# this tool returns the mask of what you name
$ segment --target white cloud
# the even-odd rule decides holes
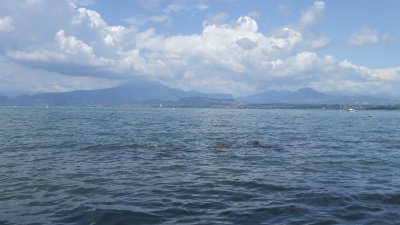
[[[0,15],[9,15],[7,16],[13,19],[11,24],[13,28],[12,35],[0,35],[0,52],[7,50],[31,50],[39,45],[47,43],[54,40],[54,34],[61,29],[69,29],[68,26],[71,22],[71,18],[76,12],[72,6],[68,2],[64,1],[32,0],[19,1],[9,0],[2,0],[0,10]]]
[[[78,24],[87,23],[91,29],[104,27],[106,26],[106,22],[101,18],[100,14],[95,11],[86,9],[84,8],[79,8],[77,9],[78,13],[75,17],[72,22],[74,24]]]
[[[360,46],[367,45],[376,44],[382,41],[388,43],[392,43],[396,41],[396,37],[390,34],[386,33],[381,34],[378,30],[371,28],[368,26],[363,26],[363,27],[353,33],[348,39],[348,44],[352,45],[353,46]]]
[[[128,34],[133,32],[122,26],[108,26],[107,24],[96,11],[88,10],[84,8],[78,8],[72,18],[71,25],[68,30],[60,29],[61,30],[69,31],[71,33],[77,33],[77,36],[88,43],[93,46],[95,52],[101,55],[102,54],[110,55],[110,53],[115,52],[115,48],[122,47],[119,45],[124,45],[129,42],[123,38],[130,35]]]
[[[139,2],[140,6],[144,8],[145,9],[151,9],[158,8],[160,6],[161,2],[161,0],[139,0]]]
[[[75,7],[82,6],[87,6],[95,3],[96,0],[67,0],[71,5]]]
[[[226,12],[221,12],[216,14],[208,16],[208,17],[203,24],[203,26],[205,26],[209,24],[214,24],[218,25],[225,24],[227,23],[229,18],[229,14]]]
[[[278,12],[279,12],[283,15],[287,16],[291,15],[292,12],[291,11],[290,7],[287,5],[283,4],[279,4],[278,7]]]
[[[390,34],[386,33],[384,35],[383,33],[381,37],[382,39],[382,40],[388,43],[392,43],[396,41],[397,38],[394,36]]]
[[[15,30],[15,28],[13,24],[13,18],[9,16],[5,16],[7,17],[0,18],[0,33],[9,33]]]
[[[54,23],[48,31],[38,33],[52,33],[52,37],[42,37],[29,40],[29,36],[37,36],[35,35],[26,35],[29,30],[20,33],[15,39],[21,39],[21,45],[13,49],[7,49],[6,54],[8,57],[26,65],[75,76],[121,77],[123,75],[114,72],[117,68],[116,62],[119,58],[121,51],[126,48],[131,48],[135,44],[131,41],[135,31],[119,26],[108,26],[97,12],[83,8],[79,8],[66,4],[61,12],[68,12],[72,10],[71,14],[67,13],[59,23]],[[41,17],[36,20],[26,21],[22,18],[19,22],[23,27],[29,25],[29,27],[41,27]],[[27,11],[32,10],[28,6]],[[63,28],[57,30],[54,28]]]
[[[169,16],[165,15],[161,15],[159,16],[133,16],[125,19],[126,22],[134,26],[141,26],[150,23],[158,23],[171,24],[172,22],[171,18]]]
[[[346,60],[343,61],[339,63],[339,65],[342,69],[350,70],[368,79],[380,80],[391,81],[400,81],[400,67],[388,68],[383,68],[373,69],[363,66],[357,66]]]
[[[82,60],[79,58],[87,59],[91,59],[95,58],[94,54],[93,53],[93,48],[87,44],[73,36],[66,36],[64,30],[61,30],[56,33],[55,39],[61,51],[62,52],[73,57],[73,59],[77,59],[78,56],[78,60]]]
[[[380,35],[378,31],[374,29],[369,28],[368,26],[364,26],[359,30],[354,33],[349,37],[348,42],[351,45],[356,46],[360,46],[368,44],[373,44],[378,43],[380,39]]]
[[[76,77],[64,76],[55,72],[49,72],[44,70],[27,67],[21,65],[13,62],[3,57],[0,57],[0,67],[2,68],[2,72],[0,75],[0,90],[3,92],[8,93],[14,96],[29,93],[52,92],[61,92],[77,90],[88,90],[112,87],[121,83],[121,81],[92,77]]]
[[[312,71],[317,69],[320,68],[321,60],[316,53],[312,52],[301,52],[296,55],[292,57],[288,58],[284,61],[278,61],[278,62],[274,68],[275,73],[279,75],[288,76],[295,76],[299,74]]]
[[[308,45],[310,48],[311,49],[320,49],[325,47],[330,43],[330,39],[329,38],[325,36],[320,36],[322,37],[315,37],[309,41]]]
[[[247,16],[248,16],[253,19],[258,20],[261,18],[261,13],[257,11],[252,11],[248,13],[247,12]]]
[[[10,58],[18,61],[27,62],[49,63],[53,61],[58,62],[66,61],[67,57],[59,53],[53,51],[43,50],[37,50],[29,52],[23,51],[8,51],[6,55]]]
[[[273,34],[270,39],[270,48],[278,50],[291,50],[297,46],[304,41],[303,34],[300,32],[294,29],[286,27],[283,27],[283,28],[276,30]]]
[[[254,42],[250,39],[246,37],[239,39],[235,42],[244,49],[250,50],[251,49],[256,48],[258,44],[255,42]]]
[[[304,41],[303,45],[301,50],[305,51],[310,50],[315,50],[320,49],[326,47],[330,43],[330,39],[326,36],[322,36],[315,31],[315,27],[320,21],[323,15],[325,8],[325,3],[322,1],[315,1],[312,6],[308,8],[305,12],[303,12],[295,28],[298,31],[303,35]]]
[[[203,10],[205,10],[209,8],[209,6],[205,3],[201,1],[197,1],[181,0],[175,0],[175,1],[165,7],[164,12],[168,14],[171,13],[178,13],[184,11]]]
[[[198,89],[202,80],[206,81],[213,80],[217,77],[228,82],[233,89],[229,92],[244,92],[257,89],[264,89],[286,77],[298,81],[303,81],[298,85],[303,85],[315,78],[317,72],[324,74],[334,70],[330,68],[337,66],[332,56],[320,59],[316,53],[302,50],[303,44],[307,44],[301,32],[292,28],[284,27],[274,32],[270,35],[266,35],[259,32],[257,22],[248,17],[241,17],[235,23],[218,25],[208,23],[204,26],[202,34],[195,35],[162,37],[156,34],[154,30],[139,34],[137,40],[138,48],[158,52],[154,57],[170,66],[173,70],[162,69],[173,74],[185,74],[181,80],[168,79],[162,81],[173,85],[177,85]],[[208,84],[207,89],[211,91],[228,91],[220,85]],[[156,62],[155,58],[147,62]],[[162,73],[157,70],[153,72]]]
[[[312,6],[305,11],[302,15],[299,22],[299,27],[303,29],[306,29],[311,27],[315,25],[320,19],[325,8],[325,3],[322,1],[315,1]]]

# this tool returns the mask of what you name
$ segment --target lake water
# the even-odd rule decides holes
[[[0,224],[348,224],[400,224],[400,111],[359,111],[354,113],[336,110],[179,109],[65,108],[1,107],[0,115]]]

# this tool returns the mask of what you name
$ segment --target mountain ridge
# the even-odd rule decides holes
[[[150,100],[172,101],[177,101],[183,98],[192,97],[200,97],[216,99],[233,99],[232,95],[218,94],[210,94],[194,91],[185,91],[175,88],[170,88],[160,83],[147,81],[141,81],[137,82],[128,82],[112,88],[108,88],[92,90],[80,90],[67,92],[53,93],[43,93],[32,95],[21,95],[14,98],[0,97],[0,105],[37,105],[73,106],[92,105],[118,105],[138,103]]]
[[[381,98],[374,97],[368,96],[339,96],[329,95],[315,90],[311,88],[301,88],[296,91],[284,91],[268,90],[256,93],[252,95],[247,96],[241,99],[253,104],[318,104],[371,104],[392,103],[396,101]]]
[[[186,91],[176,88],[171,88],[157,82],[147,81],[139,80],[141,81],[128,82],[115,87],[93,90],[81,90],[57,93],[44,93],[32,95],[23,95],[12,98],[4,96],[0,96],[0,105],[19,105],[23,106],[38,105],[69,106],[108,105],[145,105],[156,106],[164,102],[169,105],[200,107],[205,107],[208,105],[215,106],[219,105],[224,106],[233,105],[260,104],[307,104],[311,105],[324,104],[381,104],[399,102],[396,101],[368,96],[336,96],[323,93],[308,87],[299,89],[296,91],[284,91],[268,90],[260,92],[247,96],[239,98],[235,98],[231,95],[227,94],[209,94],[196,91]]]

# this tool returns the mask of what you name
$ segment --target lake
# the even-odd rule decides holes
[[[349,224],[395,224],[400,222],[400,111],[365,111],[349,112],[337,110],[293,109],[182,109],[159,108],[149,109],[123,108],[74,108],[0,107],[0,224]]]

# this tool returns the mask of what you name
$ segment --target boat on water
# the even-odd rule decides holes
[[[357,110],[353,108],[349,108],[345,110],[351,112],[356,112]]]

